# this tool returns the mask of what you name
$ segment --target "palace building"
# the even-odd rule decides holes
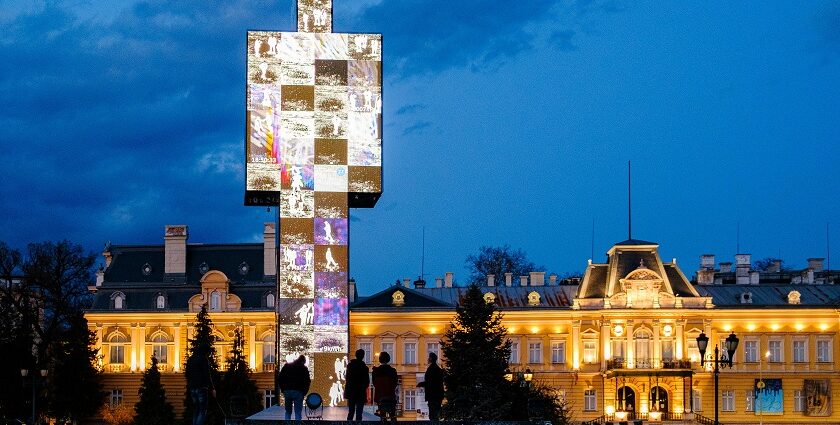
[[[704,333],[710,340],[705,356],[709,358],[717,345],[724,354],[724,340],[733,333],[740,340],[731,367],[721,368],[719,375],[719,416],[721,423],[838,423],[840,416],[831,389],[840,385],[833,356],[838,344],[840,285],[834,285],[836,272],[824,269],[822,259],[810,259],[805,270],[784,270],[778,261],[761,271],[753,270],[750,255],[736,254],[736,262],[715,264],[714,256],[702,255],[699,269],[689,278],[675,261],[662,261],[657,243],[629,239],[611,246],[604,264],[590,261],[582,278],[561,280],[537,271],[525,276],[490,276],[480,285],[486,301],[498,305],[512,341],[511,372],[532,372],[533,379],[552,386],[569,401],[575,421],[634,418],[656,420],[714,417],[715,396],[712,366],[701,360],[696,337]],[[97,333],[106,390],[110,391],[112,403],[136,403],[141,371],[148,367],[152,353],[159,359],[168,396],[179,411],[185,393],[182,367],[196,312],[206,303],[215,326],[220,358],[228,351],[235,328],[243,328],[248,358],[267,405],[277,402],[272,383],[276,361],[276,243],[273,223],[265,224],[263,244],[189,244],[187,226],[166,226],[163,246],[106,246],[104,268],[97,273],[94,305],[87,314],[90,328]],[[415,385],[425,372],[427,353],[440,351],[440,340],[466,287],[456,285],[451,272],[431,283],[406,279],[367,297],[356,296],[355,282],[350,281],[350,350],[365,349],[369,365],[377,352],[389,352],[400,375],[400,405],[405,418],[424,417],[423,391]]]

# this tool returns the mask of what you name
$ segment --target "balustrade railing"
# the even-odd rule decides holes
[[[633,359],[615,358],[607,361],[607,369],[625,369],[629,368],[642,369],[691,369],[693,364],[688,360],[667,359],[663,360],[654,358],[639,358]]]

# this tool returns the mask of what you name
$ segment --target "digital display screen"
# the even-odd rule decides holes
[[[298,0],[298,32],[249,31],[247,35],[246,134],[245,140],[246,176],[245,204],[279,206],[279,237],[277,285],[277,347],[279,360],[291,361],[303,354],[313,377],[312,391],[320,393],[330,407],[342,404],[348,353],[348,330],[349,207],[373,207],[382,191],[382,97],[381,34],[332,34],[332,5],[330,0]]]

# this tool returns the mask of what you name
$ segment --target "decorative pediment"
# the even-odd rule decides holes
[[[391,298],[392,296],[392,304],[395,306],[401,306],[405,305],[405,295],[402,291],[398,290],[397,290],[392,293]]]
[[[642,259],[638,268],[627,274],[625,278],[619,280],[622,290],[626,293],[625,308],[659,308],[659,300],[658,296],[663,280],[659,275],[645,266]],[[617,306],[614,302],[612,306]]]
[[[420,337],[421,335],[418,333],[411,331],[404,333],[401,336],[401,337],[411,339],[415,339]]]
[[[379,335],[380,338],[388,338],[392,339],[397,337],[398,335],[395,333],[391,331],[387,331]]]

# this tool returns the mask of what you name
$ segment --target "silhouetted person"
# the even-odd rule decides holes
[[[346,371],[346,375],[345,398],[348,403],[348,413],[347,420],[350,421],[354,420],[354,414],[356,421],[362,421],[363,408],[367,398],[367,389],[370,384],[370,380],[368,367],[364,361],[365,351],[360,349],[355,352],[355,358],[348,363]]]
[[[185,371],[185,375],[189,392],[193,405],[193,425],[204,425],[206,417],[208,401],[208,395],[215,397],[216,393],[213,383],[211,375],[210,361],[208,357],[209,351],[205,346],[197,346],[187,361]]]
[[[425,399],[427,402],[429,410],[429,419],[432,421],[438,421],[440,417],[441,406],[444,396],[443,371],[437,364],[438,355],[431,351],[428,358],[429,364],[425,374],[424,381],[418,384],[418,387],[425,387]]]
[[[388,364],[390,361],[390,355],[386,352],[382,352],[379,356],[380,365],[372,369],[372,378],[375,392],[374,396],[374,400],[378,405],[378,413],[384,423],[390,415],[392,422],[396,423],[396,401],[397,403],[396,391],[398,376],[396,370]]]
[[[311,382],[308,368],[305,366],[306,360],[305,356],[301,355],[295,361],[285,364],[280,371],[277,379],[278,385],[284,396],[285,400],[285,420],[291,420],[293,407],[296,420],[301,420],[303,401],[304,397],[309,390]]]

